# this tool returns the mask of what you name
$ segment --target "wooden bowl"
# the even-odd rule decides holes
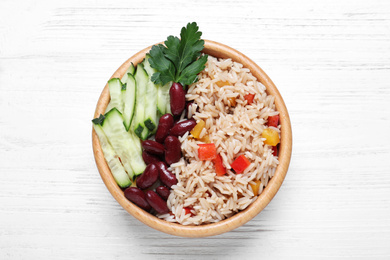
[[[95,132],[92,133],[92,141],[95,160],[102,179],[110,192],[123,208],[140,221],[149,226],[157,230],[173,235],[185,237],[203,237],[216,235],[230,231],[246,223],[262,211],[275,195],[279,189],[286,175],[289,165],[292,148],[292,134],[290,121],[288,112],[283,100],[277,88],[271,80],[259,66],[243,54],[225,45],[213,41],[205,40],[205,46],[203,52],[212,56],[222,58],[229,58],[242,64],[247,68],[249,68],[251,72],[260,82],[266,86],[268,94],[275,96],[276,109],[280,112],[281,135],[281,141],[279,151],[279,162],[275,174],[261,194],[249,207],[231,217],[217,223],[194,226],[187,226],[162,220],[143,210],[125,198],[123,192],[116,183],[104,158],[98,138]],[[127,60],[112,76],[112,78],[116,77],[121,78],[129,66],[131,62],[136,65],[142,61],[145,55],[151,48],[151,46],[139,52]],[[94,116],[94,119],[104,112],[109,102],[109,92],[107,84],[102,92],[97,104]]]

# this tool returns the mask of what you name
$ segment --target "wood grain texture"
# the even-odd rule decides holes
[[[185,1],[168,0],[163,3],[157,0],[108,2],[98,0],[74,1],[6,1],[0,1],[0,160],[0,259],[167,259],[234,259],[238,257],[273,259],[390,259],[390,108],[390,1],[380,0],[271,1]],[[119,65],[143,47],[163,40],[170,34],[177,35],[180,28],[189,21],[197,21],[205,38],[224,43],[242,52],[261,66],[279,88],[289,111],[293,130],[293,154],[288,174],[279,192],[268,206],[255,218],[240,228],[222,235],[201,239],[177,238],[151,229],[130,216],[110,195],[100,178],[93,159],[90,121],[103,86]]]

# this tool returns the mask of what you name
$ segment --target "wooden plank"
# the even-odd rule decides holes
[[[189,2],[168,0],[163,3],[157,0],[107,3],[103,1],[75,1],[57,2],[20,0],[0,2],[0,125],[0,259],[7,259],[123,259],[170,259],[229,258],[306,259],[321,258],[390,259],[390,162],[390,111],[388,105],[390,98],[390,1],[307,1],[294,2],[281,0],[267,1],[201,1]],[[91,120],[99,95],[107,80],[124,61],[142,48],[163,40],[170,34],[177,35],[181,26],[190,21],[197,21],[205,38],[226,44],[244,53],[262,67],[279,89],[289,110],[293,132],[293,157],[285,182],[273,201],[253,220],[232,232],[204,239],[184,239],[163,234],[147,227],[125,212],[111,196],[101,181],[93,159],[91,144]]]

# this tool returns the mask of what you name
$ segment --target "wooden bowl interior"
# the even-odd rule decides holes
[[[290,121],[287,109],[279,92],[271,80],[258,65],[241,53],[225,45],[213,41],[205,40],[205,47],[203,52],[212,56],[222,58],[230,58],[235,61],[242,63],[244,67],[249,68],[251,72],[267,89],[267,93],[275,97],[276,109],[280,112],[281,135],[281,141],[279,149],[279,164],[276,170],[275,174],[257,200],[251,204],[248,208],[238,213],[231,217],[217,223],[194,226],[186,226],[175,223],[171,223],[160,219],[146,212],[126,199],[123,192],[116,183],[104,158],[99,141],[95,132],[92,132],[92,142],[95,159],[100,175],[111,194],[119,203],[123,208],[140,221],[149,226],[157,230],[173,235],[185,237],[203,237],[217,235],[234,229],[246,223],[258,214],[271,200],[279,189],[286,175],[288,169],[291,156],[292,146],[292,134]],[[150,50],[151,46],[139,52],[130,58],[113,74],[111,78],[117,77],[121,78],[132,62],[135,66],[142,61],[146,53]],[[107,83],[98,101],[94,116],[95,118],[104,113],[110,99]]]

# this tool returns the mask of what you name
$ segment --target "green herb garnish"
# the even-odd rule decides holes
[[[205,68],[205,64],[207,61],[207,55],[200,56],[204,46],[204,41],[200,39],[202,33],[198,29],[196,22],[188,23],[187,26],[182,28],[180,35],[181,39],[170,35],[165,42],[165,46],[161,44],[152,47],[149,53],[151,57],[149,60],[151,66],[158,71],[152,75],[151,80],[156,84],[164,85],[171,81],[179,83],[184,86],[189,85],[197,81],[197,75]]]

